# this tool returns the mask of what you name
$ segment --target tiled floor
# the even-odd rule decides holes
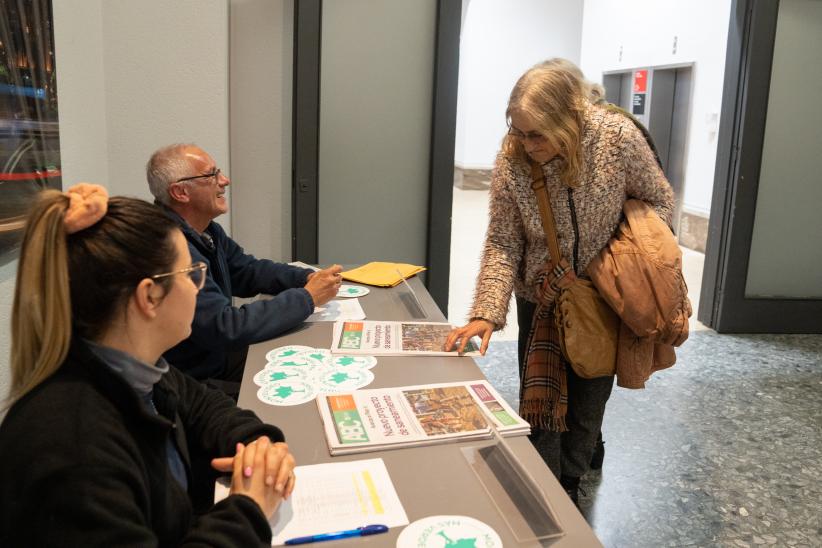
[[[601,540],[608,547],[717,546],[822,546],[822,338],[816,335],[720,335],[693,322],[690,339],[678,350],[678,364],[653,376],[644,390],[614,389],[605,417],[606,456],[603,471],[586,475],[583,485],[588,495],[581,498],[581,509]],[[486,217],[487,192],[455,190],[453,247],[460,251],[452,256],[452,281],[458,274],[460,282],[453,284],[448,318],[459,324],[468,309]],[[485,374],[510,402],[516,404],[518,393],[515,329],[494,336],[488,356],[478,361]],[[697,306],[702,254],[685,251],[685,271],[693,304]]]

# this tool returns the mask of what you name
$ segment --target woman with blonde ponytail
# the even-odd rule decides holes
[[[293,460],[279,428],[263,424],[253,413],[238,409],[232,399],[178,372],[161,358],[163,353],[190,335],[197,293],[205,280],[206,263],[192,263],[186,241],[176,224],[155,206],[136,199],[108,196],[103,186],[79,183],[66,192],[44,191],[29,215],[21,249],[12,314],[11,389],[6,405],[8,412],[0,430],[0,546],[86,546],[269,545],[272,538],[268,520],[294,488]],[[202,478],[191,463],[209,460],[215,472],[231,473],[231,495],[195,518],[191,494],[214,477]]]
[[[532,425],[531,441],[576,504],[580,477],[586,473],[592,460],[605,409],[614,380],[613,376],[584,379],[576,375],[560,352],[559,335],[553,320],[554,298],[561,284],[587,277],[587,266],[609,241],[621,221],[623,204],[631,197],[646,201],[668,224],[673,207],[673,192],[644,136],[630,118],[604,105],[602,86],[585,81],[579,68],[565,59],[550,59],[527,70],[514,85],[505,113],[508,129],[497,157],[490,190],[489,221],[483,255],[468,324],[452,331],[445,346],[461,350],[472,336],[482,337],[481,350],[484,354],[493,331],[504,328],[512,291],[516,297],[519,334],[520,412]],[[532,181],[543,180],[554,219],[561,257],[551,258]]]
[[[67,196],[57,191],[46,191],[30,215],[18,267],[17,283],[12,312],[12,332],[11,355],[12,381],[9,401],[16,400],[54,373],[65,358],[68,351],[71,334],[71,317],[66,252],[66,241],[63,223],[69,200]]]

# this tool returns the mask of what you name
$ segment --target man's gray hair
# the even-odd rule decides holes
[[[152,194],[158,202],[167,206],[171,206],[171,198],[168,191],[169,185],[181,178],[188,176],[191,166],[190,161],[184,156],[185,150],[198,145],[188,143],[179,143],[162,147],[153,153],[146,166],[147,181]]]

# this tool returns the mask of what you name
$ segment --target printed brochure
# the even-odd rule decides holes
[[[331,348],[331,353],[401,356],[479,356],[479,349],[474,340],[469,341],[463,353],[459,354],[455,351],[443,351],[444,344],[453,327],[449,323],[434,322],[391,321],[339,321],[334,324],[333,337]]]
[[[363,389],[347,393],[324,394],[317,397],[317,403],[331,455],[336,455],[436,443],[445,441],[488,438],[492,436],[492,429],[496,429],[500,435],[530,434],[530,427],[499,395],[486,380],[469,381],[378,389]]]

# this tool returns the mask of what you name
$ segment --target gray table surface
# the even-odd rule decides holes
[[[517,541],[464,457],[460,448],[489,442],[469,441],[331,457],[324,436],[319,414],[313,401],[295,406],[272,406],[259,401],[253,376],[266,365],[265,354],[273,348],[293,344],[329,349],[333,322],[304,323],[283,336],[252,346],[249,351],[239,401],[241,407],[254,410],[263,421],[277,425],[284,431],[291,451],[300,465],[374,458],[383,459],[410,521],[433,515],[466,515],[487,523],[499,534],[505,546],[517,546]],[[470,357],[378,357],[379,363],[373,370],[376,379],[367,388],[376,388],[455,381],[483,379],[483,375]],[[505,438],[516,455],[545,493],[566,534],[551,546],[575,547],[602,546],[546,465],[525,436]],[[359,299],[368,319],[391,320],[446,321],[417,276],[409,280],[421,306],[416,308],[414,299],[406,287],[384,288],[369,287],[371,293]],[[386,534],[334,541],[334,546],[394,546],[403,527],[394,527]]]

